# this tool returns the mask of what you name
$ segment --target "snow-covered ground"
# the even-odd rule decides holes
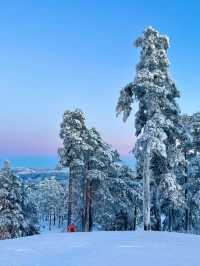
[[[200,236],[171,233],[163,233],[153,232],[147,233],[140,231],[137,232],[104,232],[82,233],[63,233],[47,234],[30,237],[11,240],[0,241],[0,266],[200,266]]]

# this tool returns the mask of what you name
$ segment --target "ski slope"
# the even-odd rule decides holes
[[[81,233],[61,233],[47,234],[11,240],[0,241],[0,266],[130,266],[200,266],[200,236],[172,233],[146,232],[138,231],[136,232],[103,232]]]

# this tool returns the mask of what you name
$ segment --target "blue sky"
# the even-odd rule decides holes
[[[15,162],[21,158],[50,158],[55,157],[57,148],[59,144],[59,126],[65,109],[81,108],[86,114],[88,126],[94,126],[102,133],[103,137],[123,154],[127,155],[134,142],[134,115],[129,119],[127,123],[123,124],[120,118],[116,119],[115,114],[115,108],[120,88],[133,79],[135,66],[139,59],[139,51],[133,47],[133,42],[141,33],[146,26],[151,25],[157,28],[160,32],[169,36],[171,41],[169,56],[171,63],[171,73],[181,91],[180,105],[183,112],[191,113],[200,110],[200,92],[199,88],[200,78],[199,72],[200,62],[200,36],[199,32],[200,24],[199,16],[200,10],[200,1],[149,1],[145,0],[135,1],[82,1],[19,1],[0,2],[0,104],[0,158],[18,158]],[[25,159],[24,164],[31,166],[31,159],[26,163]],[[19,162],[23,165],[23,159]],[[48,164],[44,161],[44,167]]]

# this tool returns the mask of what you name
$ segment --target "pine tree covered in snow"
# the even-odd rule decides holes
[[[184,115],[181,117],[181,121],[186,133],[185,135],[187,136],[181,144],[183,150],[183,154],[186,162],[185,167],[184,175],[182,177],[181,183],[185,192],[185,205],[186,203],[184,222],[184,231],[189,232],[195,232],[195,233],[199,232],[199,227],[200,203],[199,199],[200,191],[200,159],[199,155],[200,151],[200,113],[194,113],[192,116]]]
[[[142,185],[140,181],[136,179],[136,176],[134,171],[128,167],[123,165],[114,165],[115,170],[110,173],[109,180],[109,185],[108,185],[111,196],[112,201],[110,205],[111,209],[110,213],[111,213],[113,217],[112,219],[112,223],[108,225],[109,230],[136,230],[137,226],[141,223],[142,211]]]
[[[103,228],[103,221],[106,220],[106,216],[108,213],[106,203],[106,201],[110,196],[107,184],[109,179],[109,172],[116,160],[119,160],[119,156],[116,151],[113,150],[111,146],[106,143],[101,137],[98,131],[94,128],[87,130],[87,139],[86,141],[89,148],[85,156],[85,167],[86,171],[85,180],[85,216],[85,231],[90,231],[94,225],[96,228],[98,223]]]
[[[22,207],[22,198],[21,194],[22,190],[22,184],[20,180],[13,174],[9,162],[5,161],[4,165],[0,173],[0,239],[13,238],[27,235],[26,232],[27,224],[24,215]]]
[[[200,154],[200,113],[198,112],[192,115],[191,129],[192,139],[192,147],[194,154],[195,155],[196,155]]]
[[[60,161],[61,167],[69,167],[68,202],[68,225],[72,223],[76,224],[79,231],[83,231],[84,201],[84,186],[85,166],[84,168],[85,153],[88,149],[85,139],[86,139],[86,132],[85,119],[84,115],[82,111],[78,109],[74,111],[67,111],[64,113],[63,120],[61,124],[60,136],[63,142],[63,146],[58,150]]]
[[[140,61],[136,69],[136,75],[134,82],[130,83],[124,88],[121,91],[120,97],[117,106],[117,114],[123,112],[123,119],[125,122],[131,112],[134,101],[139,101],[139,109],[136,115],[135,125],[136,129],[137,142],[134,150],[137,161],[138,175],[143,177],[143,184],[144,196],[143,203],[144,229],[149,231],[150,227],[151,197],[150,186],[156,186],[155,191],[159,194],[154,197],[154,209],[156,209],[157,230],[160,230],[161,210],[161,203],[167,205],[168,213],[166,214],[169,224],[172,219],[171,215],[173,210],[182,204],[181,195],[181,190],[176,181],[175,168],[177,164],[176,155],[177,138],[179,138],[180,131],[179,124],[179,109],[176,103],[176,98],[179,97],[179,92],[175,84],[171,79],[168,72],[169,62],[167,56],[167,50],[169,47],[169,40],[167,36],[161,35],[153,27],[149,27],[144,31],[143,35],[136,40],[135,46],[141,48],[140,57]],[[160,200],[161,192],[165,187],[165,197]]]
[[[30,186],[28,184],[22,183],[22,189],[21,193],[22,197],[22,208],[24,216],[24,218],[26,222],[25,235],[28,236],[34,235],[39,233],[40,231],[39,217],[38,206],[38,202],[34,196],[33,198],[32,190]]]
[[[196,155],[189,161],[188,170],[187,175],[188,173],[187,185],[186,183],[187,189],[187,198],[188,218],[188,230],[189,232],[200,233],[200,225],[199,227],[200,221],[200,155]]]

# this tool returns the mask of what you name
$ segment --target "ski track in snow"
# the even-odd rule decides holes
[[[54,233],[10,240],[0,241],[0,266],[127,266],[131,265],[136,266],[200,266],[200,236],[182,234],[158,232],[146,232],[138,231],[136,232],[103,232],[81,233]]]

